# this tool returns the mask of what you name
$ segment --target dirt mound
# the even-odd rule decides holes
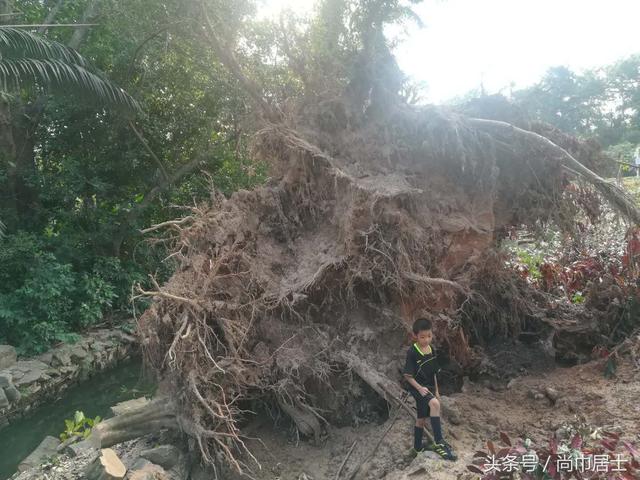
[[[535,293],[508,271],[493,248],[510,225],[551,221],[569,228],[581,204],[564,190],[578,172],[630,216],[636,214],[627,199],[576,160],[563,146],[579,155],[589,150],[575,148],[574,140],[559,135],[554,141],[499,121],[474,119],[434,107],[416,108],[397,102],[369,116],[353,110],[349,101],[333,98],[302,102],[275,122],[270,120],[255,134],[254,154],[272,165],[272,178],[265,187],[236,193],[227,199],[215,194],[210,205],[197,207],[180,225],[175,255],[181,265],[167,284],[145,293],[156,300],[141,318],[139,328],[145,357],[174,392],[181,410],[181,425],[208,464],[246,471],[253,458],[240,433],[249,401],[266,402],[293,419],[300,433],[319,441],[327,424],[339,423],[341,417],[370,403],[371,391],[390,401],[389,392],[396,392],[399,362],[412,320],[419,314],[433,318],[438,346],[458,374],[479,366],[482,355],[469,345],[469,338],[513,336],[525,329],[547,339],[552,328],[561,332],[584,333],[587,348],[592,348],[593,324],[576,322],[571,308],[553,308],[551,297]]]

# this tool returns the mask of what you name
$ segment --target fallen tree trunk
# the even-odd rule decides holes
[[[629,195],[614,183],[606,180],[589,169],[571,155],[568,151],[554,143],[546,137],[534,132],[522,129],[508,123],[494,120],[472,118],[468,120],[470,124],[499,137],[504,141],[513,144],[519,141],[526,142],[534,147],[541,148],[545,151],[550,153],[568,170],[582,177],[601,193],[604,198],[612,204],[619,213],[637,225],[640,225],[640,210]]]
[[[151,433],[166,429],[177,431],[179,427],[174,403],[165,397],[159,397],[140,408],[100,422],[93,428],[88,440],[97,448],[106,448],[125,441],[135,439]]]

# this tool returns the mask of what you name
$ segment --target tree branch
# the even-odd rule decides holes
[[[281,117],[275,109],[265,101],[258,84],[244,74],[239,64],[231,51],[224,47],[215,33],[215,30],[209,16],[203,1],[201,4],[203,15],[205,22],[205,32],[216,54],[222,63],[236,78],[247,93],[249,94],[268,120],[275,122],[279,121]]]
[[[640,224],[640,211],[631,198],[619,187],[601,177],[586,167],[576,159],[566,150],[545,137],[536,133],[519,128],[506,122],[484,119],[470,118],[468,123],[482,130],[508,138],[518,137],[523,140],[538,146],[543,145],[548,151],[553,153],[559,163],[582,177],[594,186],[615,208],[621,214],[637,225]]]
[[[114,236],[112,244],[113,246],[113,253],[117,255],[119,251],[127,230],[144,211],[157,197],[157,196],[183,177],[194,171],[197,167],[204,159],[204,155],[199,155],[194,159],[181,167],[170,176],[164,179],[150,190],[144,197],[142,201],[129,211],[118,231]]]
[[[136,128],[132,121],[129,121],[129,125],[132,130],[138,139],[145,149],[150,155],[160,170],[163,176],[165,181],[169,178],[168,174],[164,166],[160,160],[150,147],[145,139],[141,133]]]
[[[49,25],[53,23],[54,20],[64,1],[65,0],[59,0],[55,5],[49,12],[43,22],[43,25],[39,27],[37,31],[38,35],[43,36],[46,34]]]
[[[88,23],[91,19],[96,18],[98,14],[98,5],[100,2],[100,0],[93,0],[88,6],[84,12],[81,23],[84,24],[79,28],[75,30],[68,44],[68,46],[78,51],[79,46],[84,40],[89,30],[88,27],[93,25]]]

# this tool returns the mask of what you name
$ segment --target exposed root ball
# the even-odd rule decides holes
[[[172,226],[181,232],[175,251],[181,265],[167,284],[144,294],[156,300],[139,321],[145,358],[173,388],[185,429],[209,464],[247,470],[253,460],[241,439],[242,400],[258,397],[268,398],[295,421],[301,433],[317,438],[331,413],[325,410],[338,377],[352,371],[384,396],[382,384],[397,389],[398,367],[410,324],[417,315],[429,315],[435,322],[436,343],[462,371],[478,360],[467,339],[487,333],[510,336],[537,319],[533,300],[525,296],[492,252],[500,235],[509,225],[549,220],[568,226],[578,207],[564,192],[574,173],[566,167],[577,159],[561,148],[499,123],[473,120],[440,109],[399,106],[376,119],[365,119],[348,110],[339,98],[300,107],[285,123],[267,125],[255,135],[254,155],[271,162],[273,177],[269,184],[253,191],[238,191],[229,200],[217,195],[209,206],[194,209],[191,221]]]

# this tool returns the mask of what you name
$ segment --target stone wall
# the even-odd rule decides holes
[[[76,344],[64,344],[34,358],[18,360],[14,348],[4,345],[0,346],[0,428],[6,426],[10,421],[23,415],[44,402],[57,398],[61,392],[70,386],[91,376],[95,373],[116,365],[121,361],[134,355],[139,351],[135,337],[120,330],[101,329],[85,334]]]

